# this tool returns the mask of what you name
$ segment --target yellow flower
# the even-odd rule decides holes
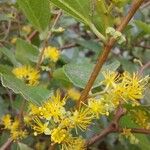
[[[26,131],[18,130],[13,130],[15,131],[11,131],[11,137],[14,141],[25,138],[27,136],[27,132]]]
[[[137,105],[138,104],[137,100],[139,100],[143,98],[143,93],[145,89],[145,85],[147,84],[148,78],[149,77],[141,78],[137,75],[139,74],[134,74],[132,75],[126,72],[125,72],[121,78],[120,77],[119,83],[116,83],[114,87],[113,87],[107,91],[108,95],[112,95],[111,96],[114,100],[115,103],[116,101],[121,99],[125,101],[126,102],[131,101],[132,103]]]
[[[2,122],[5,127],[5,129],[10,129],[11,125],[11,116],[8,114],[2,117]]]
[[[18,140],[24,138],[26,136],[27,132],[22,130],[20,124],[19,120],[18,120],[16,117],[14,121],[9,118],[11,118],[10,115],[5,115],[2,119],[2,121],[5,127],[5,129],[9,129],[11,136],[12,139],[14,140]]]
[[[91,114],[91,112],[89,108],[80,108],[80,110],[75,110],[77,111],[73,112],[73,114],[70,118],[74,127],[77,129],[78,128],[82,130],[86,130],[87,128],[91,123],[93,118],[94,118],[93,114]]]
[[[60,56],[60,52],[59,51],[56,47],[52,47],[48,46],[49,47],[45,48],[44,55],[44,57],[49,59],[53,62],[57,62]]]
[[[123,132],[120,134],[122,135],[129,139],[132,145],[133,144],[138,144],[139,142],[139,140],[131,133],[131,129],[123,128]]]
[[[18,119],[14,119],[16,120],[12,123],[11,127],[11,131],[17,131],[19,129],[20,125],[20,123]]]
[[[69,136],[62,144],[62,150],[85,150],[85,140],[83,138],[79,137],[75,137]]]
[[[30,113],[28,114],[35,115],[40,115],[41,111],[41,108],[40,110],[38,106],[31,103],[29,103],[29,107]]]
[[[103,115],[107,114],[107,112],[105,108],[105,105],[100,101],[102,100],[90,99],[88,101],[88,106],[91,110],[91,111],[96,117],[97,118],[100,116],[98,115]]]
[[[71,121],[69,118],[65,118],[63,119],[62,119],[59,125],[60,128],[66,128],[68,129],[71,128],[69,129],[73,128],[73,124],[72,126]]]
[[[22,31],[28,34],[31,32],[31,26],[27,25],[26,25],[22,27]]]
[[[32,121],[32,117],[28,115],[25,115],[23,119],[24,119],[24,122],[26,125],[30,125],[31,121]]]
[[[40,82],[38,81],[40,77],[39,72],[40,71],[38,71],[33,68],[29,66],[21,66],[23,67],[14,68],[12,71],[15,76],[20,79],[22,79],[29,85],[33,86],[38,84]]]
[[[12,43],[10,44],[16,44],[17,38],[18,37],[13,37],[10,42]]]
[[[36,70],[30,70],[30,72],[28,74],[28,78],[27,78],[29,86],[30,85],[36,85],[40,82],[38,81],[40,77],[40,76],[38,71]]]
[[[110,71],[107,71],[103,72],[104,79],[103,82],[107,87],[113,86],[112,87],[116,85],[114,84],[118,81],[119,77],[118,73],[116,72]]]
[[[132,117],[133,116],[136,123],[140,126],[147,129],[150,129],[150,120],[148,115],[145,111],[139,110],[134,110],[136,111],[132,111],[132,115],[133,113]]]
[[[66,97],[62,98],[61,97],[60,91],[58,91],[57,90],[56,95],[53,96],[46,102],[45,103],[42,107],[43,109],[42,113],[43,111],[43,117],[48,120],[51,119],[52,116],[55,122],[58,122],[66,113],[65,108],[63,106],[65,105],[66,101]]]
[[[69,97],[74,100],[78,100],[80,96],[80,92],[77,90],[73,88],[69,89],[67,92]]]
[[[56,143],[60,143],[59,144],[65,140],[68,136],[69,134],[66,129],[56,128],[54,128],[51,132],[51,140]]]
[[[44,133],[46,135],[50,135],[50,129],[48,127],[48,122],[44,123],[41,122],[39,118],[34,118],[34,123],[36,124],[32,125],[32,126],[35,132],[34,133],[35,136],[37,136],[37,134],[41,134]]]
[[[121,134],[127,138],[131,136],[132,132],[131,134],[131,129],[123,128],[123,130]]]
[[[28,73],[28,71],[27,66],[21,66],[23,67],[14,68],[12,71],[12,72],[17,78],[21,79],[26,78],[26,77]]]
[[[146,78],[148,77],[141,79],[140,78],[137,74],[130,75],[130,74],[125,72],[123,78],[122,85],[121,85],[124,90],[123,95],[122,93],[122,97],[126,100],[130,100],[135,101],[139,100],[143,98],[143,94],[145,87],[145,83],[146,85],[145,81],[147,80]]]
[[[85,140],[79,137],[79,138],[74,139],[72,144],[72,148],[69,149],[71,150],[84,150],[85,148]]]

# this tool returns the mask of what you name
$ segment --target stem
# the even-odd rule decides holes
[[[108,41],[104,48],[102,55],[100,56],[99,57],[95,66],[88,82],[79,99],[79,103],[78,104],[80,108],[81,102],[85,102],[88,96],[89,92],[91,89],[99,73],[100,72],[103,65],[106,61],[109,54],[116,41],[115,39],[111,37]],[[118,31],[122,32],[129,22],[140,6],[144,0],[134,0],[130,9],[127,15],[127,16],[124,17],[121,23],[117,29]]]
[[[121,106],[120,104],[119,107],[118,107],[116,112],[114,118],[108,127],[103,130],[98,134],[94,136],[89,140],[87,140],[86,145],[86,147],[90,146],[96,142],[107,136],[109,134],[113,132],[118,130],[119,128],[119,122],[121,117],[126,114],[126,112]]]
[[[148,68],[150,68],[150,61],[149,61],[139,69],[138,73],[140,76],[143,75],[144,70]]]
[[[105,44],[106,40],[105,36],[98,31],[94,24],[90,24],[89,26],[91,29],[99,39],[101,39]]]
[[[13,141],[13,139],[9,138],[0,148],[0,150],[5,150],[10,146]]]
[[[87,140],[85,146],[88,147],[92,145],[98,141],[102,140],[105,137],[109,134],[111,133],[118,132],[116,133],[121,132],[123,132],[123,129],[119,127],[119,122],[122,116],[124,116],[126,114],[126,110],[122,108],[121,103],[118,107],[113,120],[112,121],[109,125],[109,126],[104,129],[98,134],[93,136],[91,139]],[[150,136],[150,129],[136,128],[131,128],[131,132],[134,133],[149,134]],[[128,129],[130,129],[129,127]]]
[[[56,146],[56,144],[55,143],[51,143],[48,149],[49,150],[55,150]]]
[[[150,46],[137,45],[134,45],[132,46],[137,47],[145,49],[150,49]]]
[[[137,133],[146,134],[150,135],[150,129],[138,128],[131,128],[131,132],[133,133]],[[120,128],[118,131],[115,132],[123,132],[123,129]],[[129,127],[129,129],[130,129],[130,128]]]
[[[101,140],[109,134],[111,133],[118,132],[123,132],[123,129],[122,128],[116,129],[115,129],[110,128],[110,126],[106,128],[102,131],[102,132],[92,137],[90,140],[86,142],[86,147],[88,147],[92,145],[98,141]],[[146,134],[150,135],[150,130],[141,128],[131,128],[131,133],[133,133]],[[129,127],[128,129],[130,129]]]
[[[36,67],[37,70],[39,70],[40,64],[41,66],[43,56],[44,54],[45,48],[47,44],[48,39],[52,36],[52,29],[54,28],[58,21],[62,13],[62,11],[60,10],[56,17],[52,26],[51,27],[50,31],[47,35],[46,39],[44,40],[43,47],[39,56],[38,61]]]
[[[26,40],[29,42],[31,42],[31,41],[38,33],[38,31],[36,30],[34,31],[28,36]]]
[[[87,141],[85,145],[87,146],[85,147],[88,147],[92,145],[96,142],[105,137],[110,133],[112,132],[110,128],[105,128],[101,133],[94,136],[89,140]]]

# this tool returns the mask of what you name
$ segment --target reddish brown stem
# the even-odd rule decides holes
[[[148,68],[150,68],[150,61],[149,61],[144,65],[142,66],[138,72],[138,73],[140,76],[143,75],[144,70]]]
[[[146,134],[150,135],[150,130],[149,129],[137,128],[131,128],[131,132],[133,133],[137,133]],[[123,129],[119,129],[115,132],[123,132]]]
[[[120,104],[116,111],[114,118],[108,127],[101,131],[100,134],[98,134],[94,136],[89,140],[86,142],[86,147],[90,146],[91,145],[100,140],[109,134],[113,132],[118,130],[119,128],[119,122],[121,117],[126,114],[126,112],[121,106]]]
[[[0,150],[5,150],[10,146],[13,141],[10,137],[0,148]]]
[[[119,132],[123,132],[123,129],[122,128],[116,129],[114,129],[109,126],[110,127],[105,128],[101,133],[94,136],[88,141],[86,143],[86,147],[88,147],[92,145],[98,141],[102,140],[102,139],[108,135],[108,134],[116,132],[118,133]],[[146,134],[150,135],[150,130],[141,128],[131,128],[131,133],[133,133]],[[128,129],[130,129],[129,127]]]
[[[102,140],[105,137],[109,134],[111,133],[118,132],[116,133],[121,132],[123,132],[123,129],[119,127],[119,122],[122,116],[124,116],[126,114],[126,110],[121,107],[121,105],[118,107],[113,120],[112,121],[109,125],[109,126],[104,129],[98,134],[93,136],[91,139],[87,140],[85,146],[88,147],[92,145],[98,141]],[[135,128],[131,128],[131,132],[134,133],[149,134],[150,134],[150,130],[149,129]]]
[[[89,92],[91,89],[99,73],[100,72],[103,65],[106,61],[109,54],[116,41],[114,38],[110,38],[104,48],[102,55],[99,57],[95,66],[88,82],[79,99],[79,107],[81,104],[81,102],[85,102],[88,96]],[[130,9],[127,15],[127,16],[124,17],[121,23],[117,29],[118,31],[122,32],[129,22],[140,6],[144,0],[134,0]]]
[[[34,31],[27,37],[27,41],[31,42],[34,37],[38,34],[38,31],[36,30]]]
[[[54,21],[50,31],[45,40],[44,39],[43,47],[40,53],[36,67],[37,71],[38,70],[42,62],[43,57],[45,49],[45,48],[47,44],[48,39],[51,37],[52,33],[52,29],[54,28],[58,21],[62,13],[62,11],[59,11],[59,12],[56,17]]]

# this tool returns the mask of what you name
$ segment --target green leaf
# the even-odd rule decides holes
[[[50,9],[49,0],[17,0],[18,3],[20,8],[21,8],[27,18],[37,30],[42,31],[43,31],[48,27],[50,19]]]
[[[70,86],[71,84],[70,80],[69,80],[65,74],[64,69],[62,68],[60,68],[56,70],[53,72],[53,77],[54,79],[59,81],[60,84],[60,82],[65,86]]]
[[[73,0],[75,1],[69,0],[50,0],[51,2],[65,11],[80,21],[86,24],[89,24],[90,20],[89,15],[89,11],[90,7],[89,4],[89,0],[85,1],[86,0]]]
[[[18,66],[19,65],[19,61],[18,63],[17,61],[14,54],[12,50],[8,50],[7,48],[0,48],[0,52],[2,52],[10,61],[14,66]]]
[[[120,61],[120,62],[124,70],[129,72],[132,73],[137,71],[138,69],[138,65],[134,63],[133,63],[129,60],[123,58],[118,60]]]
[[[139,20],[136,20],[135,23],[139,29],[143,31],[144,33],[149,34],[150,34],[150,24],[146,24],[146,23]]]
[[[97,36],[104,40],[105,40],[105,37],[101,34],[105,34],[105,30],[106,28],[104,24],[104,16],[100,14],[103,14],[107,12],[103,12],[102,8],[100,13],[99,11],[98,13],[99,8],[97,8],[97,2],[95,1],[96,2],[89,0],[56,0],[50,0],[53,4],[65,11],[76,19],[85,24],[89,26]],[[109,17],[108,15],[107,17]],[[106,18],[106,15],[105,16]],[[108,20],[109,22],[109,19]]]
[[[0,63],[0,73],[3,74],[8,74],[12,75],[11,70],[12,72],[12,67],[11,67],[7,65],[1,65]]]
[[[87,83],[89,79],[90,75],[92,72],[94,65],[95,64],[91,64],[84,63],[80,64],[68,64],[64,66],[64,70],[66,75],[73,84],[78,87],[83,88],[84,88]],[[114,61],[112,64],[106,65],[102,68],[102,71],[107,69],[110,70],[114,71],[119,67],[120,63],[118,61]],[[100,83],[103,79],[103,75],[100,73],[98,76],[94,85],[93,88],[98,87]]]
[[[146,135],[138,134],[136,136],[139,140],[138,146],[140,149],[141,150],[150,150],[150,146],[149,148],[150,145],[150,142],[147,137]]]
[[[34,150],[25,144],[20,142],[19,142],[18,141],[19,150]]]
[[[51,93],[51,92],[43,87],[39,86],[36,87],[28,86],[21,80],[16,78],[16,77],[9,75],[4,74],[2,75],[1,76],[2,85],[5,87],[9,87],[8,88],[14,91],[14,93],[21,94],[26,100],[39,105],[40,104],[44,101],[48,99],[50,97]]]
[[[138,127],[134,122],[131,116],[129,115],[125,115],[127,116],[123,116],[120,121],[120,126],[123,128],[134,128]]]
[[[85,48],[92,50],[94,52],[99,53],[100,52],[100,48],[101,48],[100,44],[97,44],[99,43],[92,40],[86,40],[79,38],[81,39],[76,39],[76,43],[84,47]]]
[[[17,39],[16,51],[15,55],[16,53],[16,59],[22,63],[25,64],[30,64],[30,62],[32,62],[36,63],[38,58],[39,51],[38,48],[31,44],[21,39]]]

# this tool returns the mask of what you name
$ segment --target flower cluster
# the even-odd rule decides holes
[[[131,102],[134,105],[138,105],[139,99],[140,101],[143,97],[144,92],[145,88],[145,86],[148,82],[149,77],[142,78],[137,74],[129,74],[128,72],[124,72],[123,74],[114,73],[116,72],[106,71],[108,72],[103,72],[104,78],[105,78],[101,84],[103,84],[105,87],[104,92],[102,97],[107,101],[107,100],[112,102],[114,106],[117,106],[121,101],[121,103],[125,102],[127,103]]]
[[[25,138],[27,134],[26,130],[22,130],[21,128],[21,124],[18,118],[16,118],[13,120],[12,120],[10,115],[8,114],[4,116],[3,116],[1,120],[2,120],[2,124],[4,125],[4,128],[10,131],[11,137],[14,141]]]
[[[131,144],[138,144],[139,142],[139,140],[131,133],[131,129],[123,128],[123,132],[120,134],[123,136],[128,139],[129,139]]]
[[[44,58],[49,59],[51,60],[49,61],[55,62],[53,63],[57,62],[60,56],[60,54],[59,50],[55,47],[53,47],[49,46],[45,48],[44,53]]]
[[[34,136],[41,135],[46,135],[50,137],[51,143],[58,144],[64,150],[83,150],[85,146],[85,139],[78,133],[85,132],[92,124],[94,120],[98,119],[102,116],[107,116],[118,107],[119,104],[130,103],[134,106],[139,104],[139,100],[143,98],[143,93],[149,77],[142,78],[137,75],[139,74],[130,74],[126,72],[122,74],[115,72],[110,71],[106,71],[102,73],[104,78],[100,85],[99,92],[93,93],[91,92],[88,98],[87,103],[83,103],[79,108],[72,106],[68,107],[68,103],[78,100],[80,96],[80,92],[75,89],[70,89],[66,91],[67,95],[63,97],[59,89],[56,93],[43,103],[40,106],[32,103],[29,104],[29,108],[23,120],[25,125],[29,128],[30,126],[34,131]],[[10,116],[6,115],[2,120],[3,123],[6,129],[10,129],[11,134],[13,139],[17,139],[21,133],[24,138],[25,132],[21,130],[19,122],[16,118],[14,122],[10,119]],[[138,141],[134,136],[129,129],[124,129],[122,134],[127,138],[133,143],[137,143]],[[142,126],[146,123],[148,119],[145,114],[141,113],[139,114],[136,121]],[[20,78],[26,78],[32,83],[29,79],[29,75],[27,76],[28,67],[21,67],[22,72],[17,76]],[[19,71],[16,68],[16,70],[12,72]],[[147,128],[147,126],[144,127]]]
[[[94,118],[93,114],[91,113],[90,108],[86,107],[82,107],[78,110],[73,111],[66,108],[67,97],[62,98],[62,97],[59,91],[57,91],[56,94],[46,101],[43,105],[39,106],[32,104],[29,105],[29,114],[31,119],[32,117],[32,124],[31,126],[34,131],[34,135],[36,136],[40,134],[50,135],[51,137],[51,141],[54,143],[60,144],[63,150],[71,150],[80,149],[78,150],[84,149],[84,139],[81,137],[76,137],[72,135],[72,131],[75,130],[77,135],[79,129],[80,130],[85,131],[89,126]]]
[[[25,83],[31,86],[34,86],[38,84],[39,82],[39,80],[40,76],[39,71],[38,71],[30,66],[23,66],[15,68],[12,70],[13,73],[16,77],[25,81]]]
[[[149,129],[150,129],[150,120],[147,112],[143,110],[132,110],[131,113],[132,113],[132,117],[136,124],[142,127],[142,128]]]
[[[71,88],[67,90],[68,97],[72,99],[73,100],[77,101],[79,98],[81,94],[80,93],[77,89],[73,88]]]
[[[47,100],[40,106],[32,104],[29,105],[29,115],[28,117],[32,125],[31,126],[34,131],[34,135],[36,136],[40,134],[44,134],[51,137],[51,142],[61,145],[61,148],[67,150],[73,149],[71,150],[80,149],[78,150],[84,149],[84,143],[85,143],[84,139],[80,136],[78,131],[83,131],[87,130],[92,123],[94,119],[98,119],[102,116],[107,116],[118,107],[119,103],[130,103],[134,105],[138,104],[139,99],[143,98],[143,94],[145,85],[147,81],[147,77],[142,79],[136,74],[132,75],[126,72],[122,74],[118,74],[117,72],[105,71],[103,74],[104,78],[100,85],[103,90],[99,92],[90,95],[88,99],[88,104],[83,103],[79,109],[73,107],[69,108],[67,107],[66,103],[71,100],[77,100],[80,95],[79,91],[74,89],[70,89],[67,91],[68,95],[63,97],[59,91],[55,92],[57,93]],[[134,142],[134,136],[130,136],[132,140]],[[71,133],[76,133],[75,135]]]

